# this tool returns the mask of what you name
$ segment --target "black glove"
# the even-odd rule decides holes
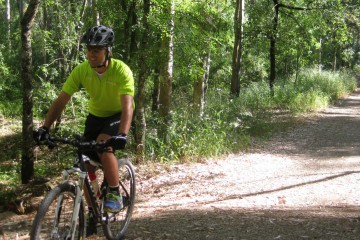
[[[127,142],[127,135],[125,134],[119,134],[121,135],[114,136],[107,140],[106,143],[106,147],[113,147],[113,150],[120,149],[124,149]]]
[[[49,131],[47,127],[43,126],[39,128],[35,131],[33,131],[33,138],[35,142],[39,143],[41,141],[48,140],[49,136]]]

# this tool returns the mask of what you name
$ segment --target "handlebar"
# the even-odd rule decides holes
[[[44,142],[45,145],[49,146],[49,148],[57,147],[57,143],[68,144],[66,145],[71,145],[83,151],[88,150],[104,150],[104,148],[111,146],[111,145],[104,141],[100,142],[92,141],[86,141],[82,140],[79,136],[71,138],[62,138],[49,136]]]
[[[102,148],[106,147],[106,142],[97,142],[93,140],[94,141],[84,141],[79,138],[70,139],[68,138],[60,138],[49,136],[49,138],[47,142],[49,145],[49,143],[51,144],[62,143],[74,146],[75,147],[83,149],[92,149],[98,147],[102,147]]]

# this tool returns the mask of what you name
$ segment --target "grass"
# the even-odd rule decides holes
[[[357,85],[356,81],[349,73],[320,72],[313,70],[306,70],[297,77],[281,80],[275,85],[274,97],[271,96],[267,83],[262,82],[254,83],[241,89],[241,96],[236,99],[229,99],[227,89],[217,89],[210,90],[207,96],[207,104],[203,115],[199,117],[190,110],[186,98],[182,96],[172,113],[172,119],[171,124],[168,128],[168,137],[164,139],[157,137],[158,124],[156,114],[149,112],[145,153],[145,161],[176,162],[201,161],[205,158],[242,151],[248,148],[255,142],[265,141],[275,132],[282,131],[295,124],[297,115],[309,112],[314,112],[327,106],[355,89]],[[0,147],[0,205],[15,195],[16,187],[20,181],[21,139],[21,122],[9,120],[5,112],[5,123],[1,126]],[[35,166],[35,172],[37,176],[45,177],[58,176],[63,168],[70,165],[73,158],[70,151],[58,150],[50,151],[43,148],[39,153]],[[81,127],[74,128],[84,116],[84,106],[80,104],[81,110],[79,116],[73,114],[79,112],[73,108],[65,112],[61,133],[68,134],[81,132]],[[128,154],[132,157],[133,139],[129,138]],[[82,103],[79,97],[75,103]]]

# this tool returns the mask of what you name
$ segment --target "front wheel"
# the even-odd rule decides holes
[[[135,179],[135,174],[133,166],[129,160],[125,159],[118,159],[119,171],[119,178],[120,192],[122,196],[123,200],[124,208],[120,212],[115,214],[111,214],[105,213],[105,223],[103,226],[105,236],[110,240],[119,240],[124,238],[127,229],[130,223],[135,201],[135,194],[136,190]]]
[[[71,230],[74,226],[76,230],[74,239],[85,239],[84,228],[85,223],[84,208],[83,202],[80,203],[79,216],[75,226],[72,225],[71,221],[74,208],[76,192],[76,187],[72,184],[68,182],[65,182],[52,189],[44,199],[39,207],[33,222],[30,235],[30,240],[39,240],[64,239],[68,240],[71,239]]]

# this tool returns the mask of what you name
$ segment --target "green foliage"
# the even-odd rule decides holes
[[[194,116],[188,108],[178,108],[173,112],[172,119],[172,124],[169,128],[169,134],[167,140],[163,141],[156,136],[156,131],[152,131],[147,135],[146,146],[147,156],[153,159],[163,161],[169,161],[173,160],[182,162],[185,161],[192,161],[208,157],[229,153],[236,148],[248,144],[248,139],[242,135],[244,130],[235,125],[231,125],[226,119],[230,117],[226,115],[231,111],[224,109],[215,106],[211,109],[202,117]]]
[[[187,102],[187,96],[181,93],[182,98],[177,99],[175,108],[172,114],[172,123],[169,127],[169,134],[167,140],[162,140],[157,137],[158,123],[155,115],[151,115],[146,142],[146,158],[161,161],[191,161],[199,159],[243,150],[251,144],[251,139],[255,137],[259,140],[268,138],[273,132],[287,127],[290,123],[279,121],[276,117],[279,111],[290,111],[290,115],[295,114],[316,111],[325,107],[334,101],[344,96],[356,88],[356,82],[350,73],[342,72],[333,72],[310,69],[300,73],[295,82],[295,75],[277,84],[275,90],[275,96],[271,97],[267,82],[252,82],[242,89],[240,97],[235,99],[229,99],[227,89],[210,89],[205,112],[202,117],[196,116]]]
[[[14,120],[7,117],[1,121],[0,144],[0,205],[7,202],[15,195],[15,191],[16,187],[20,182],[20,169],[21,143],[21,135],[20,133],[21,129],[21,125],[19,120]]]
[[[193,160],[239,151],[249,146],[251,135],[264,135],[267,118],[266,111],[272,107],[272,102],[268,88],[264,83],[254,83],[244,90],[242,97],[234,100],[229,99],[227,91],[219,89],[211,92],[208,97],[206,111],[202,117],[198,116],[184,103],[178,105],[186,107],[177,107],[172,114],[172,125],[168,127],[170,128],[168,139],[162,143],[156,136],[156,131],[151,131],[146,142],[148,156],[162,161],[169,160],[176,160],[180,161]],[[150,128],[157,128],[153,124]]]
[[[8,203],[13,197],[16,193],[15,190],[17,185],[20,181],[20,176],[18,171],[17,170],[16,166],[10,166],[12,167],[4,166],[0,166],[0,205],[3,205]]]
[[[275,101],[278,105],[295,112],[308,112],[327,107],[331,103],[341,98],[356,88],[357,84],[355,79],[349,73],[343,72],[320,71],[316,69],[309,69],[304,71],[296,77],[296,76],[281,84],[277,84],[275,92]]]
[[[75,93],[68,104],[61,117],[61,122],[59,131],[66,134],[75,134],[82,133],[84,124],[85,118],[88,112],[88,106],[87,95],[84,91],[80,91]],[[34,93],[34,117],[40,119],[40,120],[44,119],[47,112],[49,108],[51,103],[56,99],[57,95],[60,91],[60,89],[57,85],[51,84],[48,82],[42,82],[40,87],[38,87]]]
[[[0,95],[2,99],[0,102],[0,112],[3,116],[11,118],[17,116],[21,113],[22,107],[21,103],[22,99],[21,90],[21,83],[18,75],[12,71],[11,67],[6,64],[3,54],[6,50],[5,46],[0,44]]]
[[[176,74],[174,77],[174,83],[183,87],[191,88],[195,80],[204,73],[204,60],[210,54],[212,62],[212,68],[221,71],[221,69],[231,64],[231,52],[226,50],[232,48],[232,21],[228,21],[233,18],[230,3],[215,3],[211,4],[198,1],[180,1],[182,4],[176,4],[175,24],[175,52],[174,56],[175,60],[174,70]]]
[[[356,1],[304,1],[294,0],[281,3],[296,7],[308,7],[313,10],[295,10],[291,8],[281,8],[276,35],[277,78],[274,98],[270,95],[267,83],[269,64],[269,38],[273,33],[273,2],[261,0],[245,5],[246,16],[244,28],[241,91],[239,99],[229,99],[229,81],[232,69],[234,1],[175,1],[175,11],[174,62],[171,124],[166,139],[158,139],[158,113],[151,110],[151,92],[147,89],[153,89],[161,61],[159,43],[162,35],[167,33],[169,16],[169,0],[153,0],[148,18],[150,31],[146,56],[149,77],[146,83],[146,113],[147,117],[146,158],[163,161],[187,161],[238,151],[250,145],[253,138],[269,137],[283,123],[274,119],[274,114],[284,110],[292,114],[313,111],[327,106],[356,87],[356,82],[349,73],[328,70],[351,69],[360,72],[359,16],[360,12]],[[82,28],[78,23],[82,5],[73,1],[42,1],[32,33],[32,40],[34,76],[34,118],[41,121],[60,90],[62,84],[75,64],[84,59],[82,52],[76,52],[78,39],[88,27],[94,25],[90,3],[86,7]],[[11,4],[11,33],[8,37],[6,21],[0,21],[0,31],[5,37],[0,39],[0,113],[6,118],[13,117],[20,118],[22,109],[22,91],[20,75],[20,64],[21,54],[19,5]],[[101,23],[113,27],[116,33],[114,51],[114,56],[128,61],[136,78],[138,69],[137,64],[139,56],[137,50],[143,28],[141,21],[143,17],[142,0],[125,0],[120,3],[109,0],[97,0]],[[80,92],[74,96],[64,112],[58,134],[82,133],[84,119],[87,113],[86,93]],[[210,72],[205,111],[201,117],[193,114],[191,103],[193,81],[204,73],[204,59],[209,53],[211,58]],[[35,173],[42,176],[51,175],[64,159],[71,160],[71,156],[62,156],[60,152],[45,152],[36,163]],[[19,165],[19,151],[12,151],[9,155],[11,163],[6,169],[0,165],[1,181],[11,185],[18,181]],[[318,64],[324,71],[313,70]],[[5,10],[5,1],[0,1],[0,6]],[[51,157],[54,161],[48,162],[46,157]]]

